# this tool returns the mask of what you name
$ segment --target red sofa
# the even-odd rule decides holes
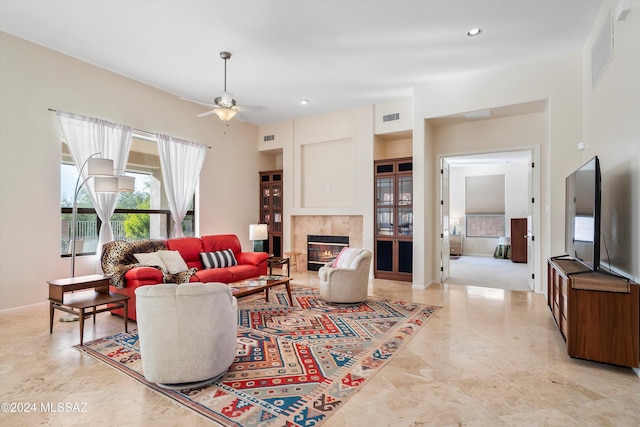
[[[112,276],[112,283],[109,289],[113,292],[129,296],[128,317],[132,320],[137,320],[135,288],[145,285],[152,285],[163,283],[163,272],[157,268],[139,265],[132,253],[149,252],[165,248],[172,251],[178,251],[186,263],[188,267],[198,269],[189,277],[192,271],[185,276],[189,282],[215,282],[230,283],[256,277],[267,273],[267,262],[268,254],[263,252],[243,252],[238,237],[232,234],[195,237],[188,237],[163,240],[151,240],[140,242],[110,242],[104,245],[102,256],[102,268],[106,275]],[[231,248],[237,261],[237,265],[226,267],[204,269],[200,257],[200,253],[220,251]],[[125,271],[123,275],[116,280],[112,275],[114,271]],[[124,315],[123,310],[113,310],[113,314]],[[120,265],[114,267],[115,262]]]

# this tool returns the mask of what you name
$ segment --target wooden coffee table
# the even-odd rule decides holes
[[[238,282],[229,283],[233,295],[238,298],[253,294],[258,293],[264,290],[265,294],[265,298],[268,303],[269,300],[269,289],[275,286],[281,285],[285,285],[289,301],[289,305],[293,305],[290,283],[293,278],[282,276],[261,276]],[[262,281],[266,282],[263,284],[257,284]]]

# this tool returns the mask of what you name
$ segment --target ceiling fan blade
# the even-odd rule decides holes
[[[220,106],[213,104],[207,103],[195,100],[180,97],[181,100],[185,100],[186,101],[195,103],[201,105],[213,108],[217,108]]]
[[[267,111],[267,107],[265,106],[236,106],[237,111],[257,112],[262,112]]]
[[[238,121],[244,123],[248,120],[247,119],[246,117],[241,114],[243,113],[237,113],[233,118]]]
[[[214,114],[215,110],[215,109],[202,113],[197,115],[197,117],[205,117]]]

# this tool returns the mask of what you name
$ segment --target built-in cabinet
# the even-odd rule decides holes
[[[577,358],[630,367],[640,367],[640,296],[639,285],[617,276],[601,272],[589,272],[585,266],[573,259],[549,259],[548,264],[548,305],[555,321],[566,342],[568,355]]]
[[[268,239],[264,243],[264,251],[274,255],[278,257],[282,257],[283,227],[283,170],[268,171],[260,172],[260,207],[259,222],[268,225]]]
[[[375,230],[374,271],[375,277],[380,278],[407,281],[412,281],[413,223],[413,196],[412,157],[405,158],[381,160],[374,163],[375,179],[374,189],[375,195]]]

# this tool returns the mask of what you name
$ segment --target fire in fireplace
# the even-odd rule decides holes
[[[349,236],[343,236],[309,235],[307,235],[307,250],[308,270],[317,271],[328,262],[333,261],[338,255],[343,248],[349,246]]]

